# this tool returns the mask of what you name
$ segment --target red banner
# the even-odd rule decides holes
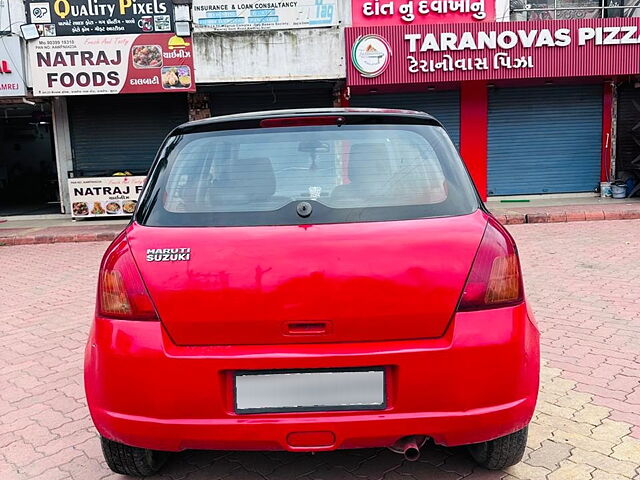
[[[34,94],[43,96],[50,95],[76,95],[169,92],[191,92],[196,90],[191,39],[179,37],[172,34],[121,35],[58,37],[43,37],[29,44]]]
[[[443,23],[474,22],[482,22],[495,21],[495,0],[352,0],[352,26],[413,25]]]
[[[355,27],[346,29],[346,45],[351,59],[347,73],[347,83],[351,86],[364,86],[511,79],[577,77],[640,74],[640,18],[605,19],[457,24],[422,26]]]

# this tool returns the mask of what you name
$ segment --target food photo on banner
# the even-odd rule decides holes
[[[192,44],[190,37],[180,37],[170,34],[117,35],[64,37],[43,37],[29,43],[29,57],[31,62],[34,94],[43,96],[136,93],[193,92],[195,88]]]
[[[41,36],[48,37],[59,36],[122,34],[157,33],[167,33],[174,32],[174,21],[173,4],[170,0],[39,0],[26,0],[26,9],[28,23],[35,24]]]
[[[338,25],[337,0],[295,0],[287,1],[253,0],[240,1],[230,0],[193,0],[192,11],[194,28],[199,31],[229,31],[310,28],[326,27]]]

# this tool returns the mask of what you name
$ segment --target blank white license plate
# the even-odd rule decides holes
[[[235,374],[235,412],[240,413],[254,413],[300,411],[367,410],[382,409],[386,407],[385,376],[383,368],[371,368],[367,369],[324,371],[296,371],[265,373],[249,372]]]

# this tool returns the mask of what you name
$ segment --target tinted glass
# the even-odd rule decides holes
[[[266,225],[387,220],[464,214],[473,211],[478,205],[470,181],[448,137],[441,127],[421,125],[379,125],[248,129],[187,134],[170,139],[150,179],[149,190],[141,202],[142,222],[148,225]],[[295,208],[305,201],[312,208],[308,219]]]

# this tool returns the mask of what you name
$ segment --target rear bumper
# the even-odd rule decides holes
[[[103,436],[130,445],[161,450],[177,451],[190,448],[229,450],[325,450],[382,446],[389,446],[405,435],[426,435],[437,443],[450,446],[480,442],[508,434],[527,425],[532,417],[537,397],[539,368],[539,335],[524,306],[482,312],[458,313],[444,337],[438,339],[350,344],[208,347],[176,347],[158,322],[137,322],[96,319],[87,347],[85,363],[85,385],[90,411],[96,427]],[[267,370],[365,367],[384,366],[387,371],[388,407],[383,411],[291,413],[238,415],[233,412],[233,372],[239,370]]]

